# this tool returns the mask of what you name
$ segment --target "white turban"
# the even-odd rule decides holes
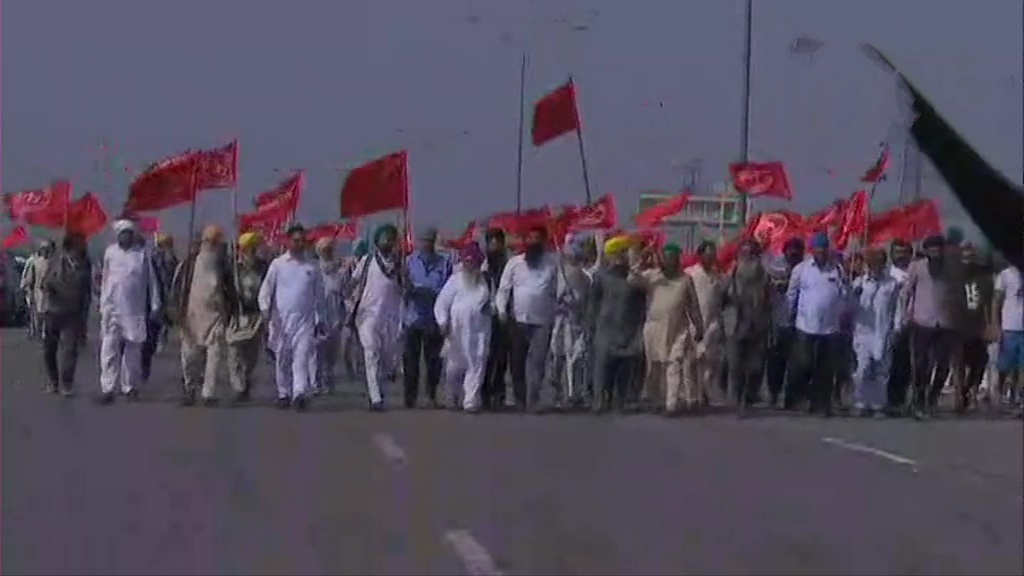
[[[135,227],[134,223],[130,220],[124,219],[114,221],[113,228],[116,234],[119,234],[126,231],[134,231]]]

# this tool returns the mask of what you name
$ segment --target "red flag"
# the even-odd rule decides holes
[[[16,248],[29,242],[30,239],[28,231],[24,225],[18,225],[3,239],[2,248],[4,250],[8,250]]]
[[[493,214],[488,221],[488,228],[498,228],[504,230],[507,235],[514,236],[525,236],[530,229],[540,227],[547,229],[553,220],[550,208],[545,207],[527,210],[519,213],[512,212]]]
[[[688,202],[692,195],[690,192],[685,192],[678,195],[662,201],[641,213],[636,216],[636,224],[641,228],[655,228],[661,226],[667,218],[671,217],[681,212]]]
[[[136,224],[140,232],[146,234],[152,234],[160,232],[161,228],[161,220],[157,217],[153,217],[141,216],[136,219]]]
[[[607,230],[615,228],[618,224],[618,218],[614,196],[607,194],[595,202],[578,208],[572,213],[571,218],[567,220],[568,231],[601,230]]]
[[[272,189],[258,194],[255,202],[257,208],[256,212],[266,211],[273,212],[287,212],[291,218],[296,211],[305,186],[305,173],[302,169],[293,174]]]
[[[888,211],[871,215],[868,225],[868,246],[880,246],[897,239],[911,242],[919,240],[931,235],[941,234],[943,228],[937,205],[931,200],[926,199],[902,207],[898,207]]]
[[[466,246],[475,242],[478,235],[478,223],[474,221],[468,224],[467,227],[461,235],[455,238],[442,242],[443,246],[450,249],[459,250]]]
[[[408,207],[408,151],[402,150],[365,164],[350,171],[341,189],[341,218],[354,218],[394,209],[403,209]]]
[[[91,193],[87,193],[70,205],[68,217],[67,231],[77,233],[88,238],[104,229],[108,218],[97,198]]]
[[[768,253],[777,253],[781,251],[785,242],[792,238],[797,237],[801,238],[807,234],[807,229],[802,215],[792,212],[782,211],[757,214],[744,233],[744,237],[752,238],[758,241],[764,251]]]
[[[869,194],[864,191],[857,191],[846,204],[841,224],[833,239],[836,249],[841,251],[845,250],[851,241],[863,237],[867,230],[869,207]]]
[[[414,235],[411,223],[407,221],[404,228],[403,237],[401,241],[400,248],[403,255],[407,256],[412,253],[415,249]]]
[[[155,163],[135,179],[129,189],[128,199],[125,204],[125,210],[132,212],[139,212],[161,210],[192,201],[196,193],[199,161],[199,155],[191,151],[186,151]]]
[[[237,184],[238,174],[238,139],[225,146],[220,148],[198,151],[198,158],[199,164],[196,179],[196,185],[197,191],[212,189],[230,188]]]
[[[344,222],[323,224],[315,227],[311,229],[308,235],[309,239],[314,242],[324,238],[343,241],[352,241],[358,238],[359,235],[358,220],[349,220]]]
[[[535,104],[532,125],[532,141],[534,146],[540,146],[564,134],[580,130],[580,123],[576,100],[575,86],[570,80],[568,83],[545,96]]]
[[[760,163],[735,163],[730,165],[730,173],[732,177],[734,186],[737,191],[753,196],[759,196],[780,198],[790,200],[793,194],[785,168],[782,162],[775,161]]]
[[[891,159],[889,146],[883,143],[879,156],[873,166],[867,170],[861,178],[861,182],[875,184],[885,179],[887,170]]]
[[[71,182],[65,180],[59,180],[44,188],[16,193],[9,193],[4,195],[4,202],[9,218],[31,225],[50,227],[62,227],[69,207],[72,190]]]

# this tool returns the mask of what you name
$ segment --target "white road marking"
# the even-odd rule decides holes
[[[487,550],[466,530],[452,530],[445,533],[444,538],[462,562],[468,573],[472,576],[502,576],[503,572],[498,569]]]
[[[406,455],[404,451],[389,434],[382,433],[373,435],[373,442],[386,458],[391,461],[397,463],[402,463],[406,462]]]
[[[915,473],[919,464],[915,461],[896,454],[866,445],[848,442],[834,437],[823,437],[823,442],[833,445],[846,450],[868,454],[882,458],[898,464],[911,467]]]

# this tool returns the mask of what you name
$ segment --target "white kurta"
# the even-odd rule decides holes
[[[322,302],[320,306],[323,332],[318,333],[311,372],[315,375],[315,388],[318,392],[326,390],[331,391],[334,387],[334,371],[341,344],[341,336],[346,318],[346,296],[349,290],[349,279],[350,269],[341,262],[328,262],[320,261],[319,266],[323,284]]]
[[[886,274],[877,279],[863,276],[854,280],[853,323],[852,343],[856,359],[856,366],[853,376],[855,402],[859,408],[882,409],[887,400],[887,386],[892,356],[890,342],[894,329],[900,322],[898,304],[900,283],[890,275]]]
[[[448,330],[445,359],[445,377],[453,400],[462,397],[462,407],[470,411],[479,408],[480,402],[479,396],[485,372],[491,330],[490,303],[491,296],[486,282],[481,276],[478,281],[469,280],[462,272],[451,276],[446,282],[435,301],[434,314],[439,327]]]
[[[269,345],[275,356],[275,376],[279,399],[301,397],[309,390],[311,377],[310,369],[314,355],[316,326],[320,321],[320,305],[323,301],[323,288],[322,277],[316,262],[310,259],[294,257],[288,252],[272,260],[258,296],[260,311],[269,317]]]
[[[382,368],[390,369],[393,365],[401,334],[402,300],[397,274],[389,279],[381,269],[373,255],[363,258],[356,275],[365,275],[365,281],[361,295],[357,295],[358,303],[355,320],[359,340],[363,350],[368,394],[371,404],[379,404],[382,400],[380,377]]]
[[[161,292],[154,267],[148,252],[140,247],[133,247],[126,250],[115,244],[108,247],[104,254],[99,302],[100,328],[101,333],[100,356],[101,371],[100,382],[102,393],[113,393],[120,375],[122,391],[126,393],[134,389],[141,378],[141,348],[147,337],[147,320],[161,310]]]

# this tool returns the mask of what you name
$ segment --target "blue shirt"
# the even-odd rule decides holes
[[[813,259],[808,259],[795,266],[791,274],[786,298],[791,314],[795,315],[795,328],[801,332],[813,335],[828,335],[840,333],[841,317],[847,312],[849,304],[849,290],[841,268],[833,260],[820,267]]]
[[[410,289],[407,293],[406,320],[406,326],[423,328],[432,327],[436,324],[433,309],[435,301],[441,289],[452,273],[453,267],[451,262],[446,258],[438,254],[428,255],[417,250],[412,253],[406,261]]]

